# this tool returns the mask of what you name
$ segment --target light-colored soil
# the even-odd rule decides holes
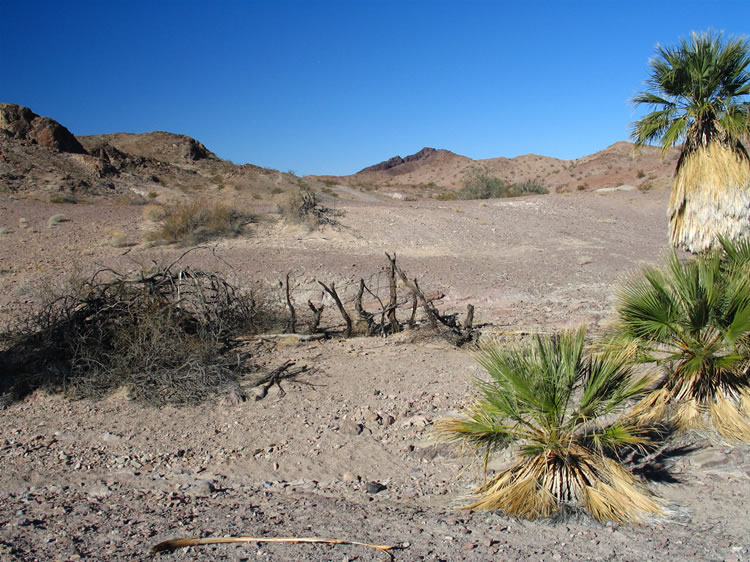
[[[390,337],[280,344],[262,357],[270,365],[294,360],[313,369],[297,381],[273,387],[263,400],[238,402],[230,396],[201,407],[145,409],[116,396],[98,402],[69,400],[37,393],[0,411],[0,560],[141,560],[159,540],[193,535],[314,536],[405,546],[393,553],[396,560],[740,560],[749,558],[747,503],[750,496],[750,448],[681,437],[654,468],[649,486],[666,500],[670,516],[640,524],[602,525],[583,517],[559,522],[520,522],[498,514],[456,510],[482,476],[478,466],[430,438],[431,422],[464,406],[481,371],[468,350],[454,348],[423,329]],[[322,299],[314,280],[335,281],[349,300],[360,276],[377,282],[386,262],[384,252],[396,252],[400,264],[427,291],[443,292],[440,309],[462,313],[470,302],[486,337],[588,324],[593,333],[603,332],[611,321],[617,285],[642,262],[655,263],[666,250],[666,190],[541,196],[489,201],[340,201],[342,228],[311,231],[279,222],[261,222],[248,237],[225,241],[184,256],[184,263],[223,272],[239,284],[276,286],[287,270],[295,274],[297,302]],[[10,231],[0,236],[0,305],[5,319],[22,305],[38,301],[35,286],[58,283],[70,274],[108,267],[123,272],[174,260],[185,250],[176,248],[112,247],[110,235],[121,232],[126,242],[139,242],[144,221],[139,207],[87,205],[63,206],[3,198],[0,202],[0,225]],[[384,554],[357,546],[251,544],[196,547],[163,556],[165,560],[383,560]],[[48,229],[48,217],[60,212],[71,219]],[[370,494],[366,485],[376,481],[386,489]],[[18,225],[26,217],[29,229]]]

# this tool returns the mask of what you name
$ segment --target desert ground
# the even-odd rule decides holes
[[[521,521],[500,514],[459,509],[482,478],[481,466],[449,445],[433,441],[432,422],[469,404],[473,378],[483,376],[469,346],[455,348],[425,327],[386,337],[256,343],[259,355],[270,367],[291,359],[311,369],[300,378],[270,389],[266,398],[241,400],[231,394],[200,406],[149,408],[132,403],[118,394],[99,401],[77,400],[37,392],[0,410],[0,560],[142,560],[159,541],[189,536],[322,537],[396,546],[394,560],[744,560],[750,558],[747,505],[750,495],[750,448],[695,434],[680,437],[642,473],[650,488],[665,500],[669,515],[633,524],[600,524],[583,515],[554,521]],[[667,250],[666,189],[570,193],[480,201],[400,200],[343,188],[340,197],[326,202],[341,212],[340,227],[311,230],[275,218],[272,205],[247,202],[264,216],[241,237],[212,243],[181,258],[188,265],[221,272],[240,286],[257,283],[273,287],[290,271],[296,283],[298,304],[322,297],[315,280],[333,281],[349,295],[360,277],[376,281],[386,263],[384,252],[396,252],[400,264],[426,290],[444,293],[440,309],[462,313],[473,303],[482,338],[520,338],[527,333],[588,324],[590,334],[603,333],[612,321],[618,286],[644,263],[657,263]],[[142,244],[142,207],[97,202],[62,205],[0,193],[0,304],[4,321],[38,301],[40,288],[63,283],[67,277],[107,267],[124,273],[176,260],[186,249]],[[355,545],[253,543],[189,547],[158,556],[165,560],[386,560],[385,553]],[[48,227],[49,217],[62,213],[67,220]],[[490,462],[489,471],[502,467],[506,457]],[[109,244],[114,234],[125,242]]]

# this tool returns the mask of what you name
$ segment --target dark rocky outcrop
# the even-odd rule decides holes
[[[368,167],[363,169],[358,173],[367,172],[375,172],[389,170],[406,163],[415,162],[429,158],[440,151],[430,147],[426,147],[416,153],[403,158],[398,155],[390,159]]]
[[[86,150],[69,130],[57,122],[47,117],[40,117],[28,108],[23,106],[7,103],[0,103],[0,130],[7,137],[32,144],[38,144],[54,151],[81,154],[87,154]]]

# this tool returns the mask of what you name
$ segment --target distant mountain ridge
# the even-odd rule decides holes
[[[642,147],[635,151],[632,143],[620,141],[596,153],[575,160],[565,160],[532,154],[523,155],[512,158],[500,157],[476,160],[446,150],[426,147],[414,154],[406,157],[396,156],[347,176],[313,176],[324,180],[367,187],[390,189],[433,187],[455,190],[461,187],[468,171],[475,166],[482,166],[492,175],[511,183],[533,181],[543,184],[551,191],[565,192],[586,191],[625,184],[645,188],[670,186],[679,150],[673,148],[663,160],[658,147]]]
[[[75,137],[67,128],[50,118],[41,117],[26,107],[0,102],[0,192],[66,192],[96,195],[135,193],[143,197],[166,190],[175,194],[195,189],[221,189],[225,187],[263,189],[295,188],[301,180],[293,175],[249,164],[237,165],[219,158],[196,139],[183,135],[160,131],[145,133],[113,133]],[[670,185],[678,153],[677,149],[672,150],[661,160],[658,147],[646,147],[634,152],[631,143],[618,142],[597,153],[573,160],[564,160],[531,154],[510,158],[501,157],[475,160],[444,149],[426,147],[407,157],[395,156],[347,176],[307,176],[306,181],[346,184],[362,188],[395,191],[403,189],[458,190],[471,167],[482,166],[489,173],[510,183],[533,181],[542,184],[551,191],[566,192],[584,191],[627,184],[645,189]]]

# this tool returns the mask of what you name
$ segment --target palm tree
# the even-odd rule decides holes
[[[479,362],[489,373],[491,380],[477,383],[481,394],[463,417],[439,420],[435,426],[439,435],[446,440],[461,442],[484,456],[485,468],[490,455],[515,444],[515,461],[476,490],[479,499],[467,508],[499,509],[510,515],[528,518],[549,517],[567,506],[582,507],[599,520],[638,520],[645,514],[662,512],[659,503],[611,453],[623,446],[640,447],[646,444],[645,428],[628,422],[612,420],[631,399],[642,394],[651,379],[633,377],[627,353],[609,350],[597,355],[587,353],[584,344],[585,329],[552,335],[536,335],[528,345],[503,348],[495,344],[485,347],[479,356]],[[612,422],[604,425],[604,417]]]
[[[656,56],[650,61],[651,71],[646,90],[636,95],[632,102],[650,106],[654,110],[632,125],[631,136],[637,147],[657,141],[662,144],[662,156],[672,147],[682,143],[680,156],[677,163],[668,213],[670,224],[670,240],[674,246],[698,253],[715,246],[719,235],[733,240],[750,235],[750,159],[740,139],[750,135],[750,104],[744,99],[750,92],[750,42],[746,39],[730,39],[725,42],[722,35],[710,32],[699,34],[694,32],[675,48],[658,46]]]
[[[674,252],[663,268],[645,267],[643,274],[626,285],[620,297],[617,339],[626,346],[636,345],[639,359],[644,362],[654,362],[663,369],[660,381],[635,410],[646,421],[663,418],[681,428],[714,428],[727,439],[750,441],[750,280],[750,246],[747,242],[735,243],[720,239],[726,249],[702,256],[682,264]]]

